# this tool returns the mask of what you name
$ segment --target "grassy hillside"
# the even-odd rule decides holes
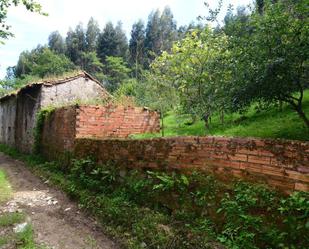
[[[230,114],[225,116],[225,120],[223,126],[220,122],[219,115],[214,115],[211,121],[209,130],[205,129],[204,122],[200,120],[192,125],[186,125],[188,118],[184,116],[180,117],[171,112],[164,120],[165,126],[165,136],[196,135],[214,135],[247,137],[278,138],[301,140],[309,140],[309,129],[306,128],[303,121],[299,117],[296,112],[291,109],[289,105],[284,105],[282,111],[275,107],[265,110],[257,112],[253,106],[245,113],[241,115],[237,113]],[[304,98],[304,110],[307,116],[309,116],[309,90],[306,90]],[[135,138],[157,137],[162,135],[159,134],[146,134],[142,135],[134,136]]]

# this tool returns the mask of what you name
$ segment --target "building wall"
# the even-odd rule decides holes
[[[18,93],[17,98],[16,118],[15,125],[15,147],[23,152],[29,153],[32,151],[34,142],[34,129],[36,125],[36,116],[40,108],[41,89],[41,85],[34,85],[33,87],[25,89]]]
[[[44,124],[41,136],[42,140],[41,141],[40,151],[43,155],[49,159],[56,159],[60,156],[66,151],[72,151],[74,145],[76,129],[76,106],[68,106],[70,107],[65,107],[51,113],[47,117]]]
[[[12,97],[4,101],[0,102],[0,142],[12,146],[16,145],[15,144],[15,131],[16,111],[16,97]]]
[[[92,137],[96,138],[117,137],[125,138],[132,134],[152,133],[160,131],[160,124],[159,113],[139,107],[130,107],[109,105],[107,106],[80,106],[77,110],[77,120],[76,137]]]
[[[160,127],[158,113],[141,108],[106,106],[108,107],[98,106],[76,106],[72,106],[59,108],[52,112],[45,121],[42,133],[42,138],[41,143],[42,153],[50,159],[55,159],[65,152],[72,152],[74,148],[75,139],[82,137],[110,138],[111,137],[126,137],[130,134],[159,131]]]
[[[115,164],[126,167],[172,169],[187,171],[191,171],[195,169],[211,172],[225,180],[230,181],[232,176],[256,182],[260,181],[288,192],[294,190],[309,191],[309,142],[264,139],[242,138],[210,137],[177,137],[175,138],[163,138],[140,140],[132,140],[106,139],[102,140],[88,139],[76,139],[75,146],[74,154],[79,158],[87,157],[91,155],[95,157],[98,162],[103,163],[112,160]]]
[[[103,98],[107,97],[107,93],[105,89],[93,80],[84,77],[80,77],[65,83],[47,86],[45,84],[42,90],[42,95],[41,106],[43,107],[53,105],[62,106],[78,102],[92,101],[99,100]]]
[[[28,153],[32,151],[34,144],[34,129],[36,125],[36,117],[38,112],[42,107],[51,106],[58,106],[67,105],[79,101],[90,101],[107,97],[108,94],[104,88],[94,81],[85,77],[78,77],[59,84],[34,84],[21,89],[17,95],[8,96],[0,99],[0,142],[15,147],[21,151]]]

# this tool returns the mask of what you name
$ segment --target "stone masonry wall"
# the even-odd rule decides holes
[[[15,144],[15,125],[16,117],[17,99],[16,97],[12,97],[6,101],[0,102],[0,140],[1,142],[10,146],[14,146]]]
[[[120,137],[125,138],[132,134],[136,134],[158,132],[160,131],[160,127],[159,114],[156,112],[147,110],[147,109],[139,107],[130,107],[109,105],[107,106],[79,106],[77,110],[76,138],[87,137],[99,138],[112,137]]]
[[[264,182],[274,187],[277,187],[287,192],[294,190],[298,190],[309,191],[309,142],[264,139],[244,138],[206,137],[179,137],[175,138],[163,138],[140,140],[125,140],[115,139],[111,140],[79,139],[75,140],[75,147],[74,154],[79,158],[86,157],[92,155],[100,162],[113,161],[118,165],[126,167],[157,168],[187,170],[197,169],[211,172],[224,179],[228,180],[233,176],[249,180]]]
[[[42,107],[51,106],[63,106],[70,105],[73,103],[85,102],[90,101],[101,100],[109,96],[105,89],[96,82],[87,78],[80,77],[62,84],[45,85],[42,89],[42,93],[41,104]]]

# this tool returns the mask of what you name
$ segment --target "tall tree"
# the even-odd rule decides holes
[[[55,31],[51,33],[48,38],[48,45],[50,49],[56,53],[61,54],[65,54],[65,49],[66,51],[64,39],[63,38],[59,32],[60,31]]]
[[[115,42],[117,44],[115,56],[121,57],[126,61],[128,57],[128,41],[125,32],[122,27],[122,22],[120,21],[119,20],[115,28],[116,38]]]
[[[107,56],[116,56],[117,43],[115,42],[116,40],[116,32],[112,22],[108,22],[105,26],[102,33],[99,36],[98,40],[97,53],[100,60],[104,63]]]
[[[142,20],[140,20],[132,25],[131,36],[129,43],[130,59],[130,63],[135,69],[135,77],[138,78],[139,70],[141,66],[144,62],[144,58],[145,34],[145,29],[144,24]]]
[[[74,31],[70,28],[67,34],[66,41],[67,52],[67,56],[72,60],[75,65],[81,66],[82,64],[81,59],[80,61],[81,53],[86,51],[86,38],[83,26],[81,23],[76,26],[76,27]]]
[[[100,29],[97,21],[92,17],[91,17],[89,21],[87,26],[86,37],[86,44],[87,52],[95,52],[96,50],[98,38],[100,33]]]
[[[75,37],[74,31],[70,28],[68,30],[65,42],[66,42],[66,54],[75,64],[78,59],[78,46]]]
[[[169,7],[165,7],[161,15],[159,10],[152,12],[149,16],[146,31],[145,47],[146,51],[146,55],[149,63],[158,55],[159,55],[164,51],[169,51],[171,48],[173,43],[177,38],[177,27],[173,17],[172,11]]]
[[[156,55],[160,53],[160,12],[157,8],[157,10],[152,12],[151,13],[148,18],[148,21],[146,29],[145,48],[146,58],[148,61],[146,62],[146,66],[154,59]]]
[[[171,48],[173,43],[177,38],[177,26],[172,13],[171,9],[167,6],[168,7],[165,7],[160,18],[160,50],[163,51],[170,51]]]
[[[86,51],[87,44],[86,41],[86,35],[84,30],[83,25],[84,24],[80,23],[76,26],[75,31],[75,37],[77,41],[78,49],[81,52]]]

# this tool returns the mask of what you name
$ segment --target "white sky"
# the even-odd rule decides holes
[[[36,0],[43,5],[43,10],[49,14],[47,17],[32,13],[27,12],[23,7],[12,8],[9,10],[7,23],[12,26],[11,31],[16,35],[5,42],[5,45],[0,45],[0,78],[4,78],[7,66],[14,66],[18,59],[20,53],[25,50],[31,50],[39,44],[46,44],[49,35],[52,31],[59,30],[64,37],[70,26],[73,28],[80,22],[86,25],[91,15],[98,21],[101,28],[102,29],[107,21],[111,21],[115,23],[119,20],[123,21],[123,26],[128,36],[133,23],[139,19],[143,19],[146,25],[148,14],[156,8],[162,9],[167,5],[171,7],[173,13],[178,26],[188,24],[192,21],[196,21],[197,16],[206,14],[206,9],[203,0],[152,0],[150,1],[144,0],[52,0]],[[236,6],[241,5],[248,5],[252,0],[225,0],[227,6],[230,3]],[[210,6],[215,7],[217,4],[217,0],[209,0]]]

